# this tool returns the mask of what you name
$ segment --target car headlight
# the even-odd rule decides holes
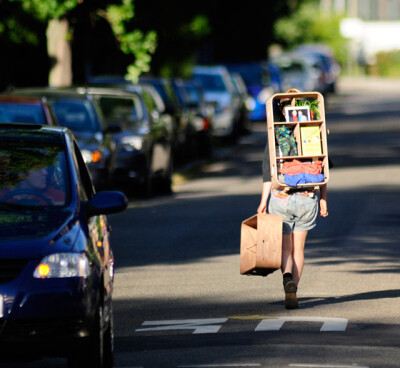
[[[252,97],[248,97],[245,102],[247,110],[252,111],[256,108],[256,102],[254,98]]]
[[[101,160],[102,155],[100,151],[96,150],[92,152],[93,151],[83,149],[82,151],[81,149],[82,156],[85,162],[86,163],[97,162]]]
[[[33,275],[36,278],[58,278],[81,277],[89,277],[89,263],[88,259],[85,254],[71,253],[56,253],[51,255],[44,257],[40,263],[36,268]]]
[[[140,136],[126,136],[121,139],[121,143],[124,145],[126,145],[132,147],[137,150],[141,150],[142,148],[143,142],[143,138]]]

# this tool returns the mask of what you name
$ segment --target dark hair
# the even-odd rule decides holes
[[[285,108],[283,107],[287,107],[286,106],[291,104],[291,101],[289,100],[284,100],[282,101],[283,100],[279,101],[278,100],[277,105],[282,111]]]

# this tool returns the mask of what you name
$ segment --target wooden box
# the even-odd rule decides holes
[[[282,246],[282,217],[277,215],[267,214],[256,214],[242,222],[241,229],[240,267],[240,274],[265,276],[281,268]]]
[[[271,179],[274,188],[286,190],[294,187],[286,184],[284,178],[280,174],[280,170],[286,161],[297,160],[306,163],[320,161],[322,162],[322,173],[325,177],[324,181],[313,183],[301,183],[295,187],[312,187],[316,188],[327,183],[329,179],[329,165],[327,141],[327,132],[325,120],[324,97],[318,92],[301,92],[293,88],[285,93],[278,93],[271,96],[266,105],[267,113],[267,119],[268,141],[270,157]],[[289,130],[294,138],[297,151],[282,151],[276,139],[276,129],[281,128]],[[284,108],[287,115],[283,116],[284,120],[280,119],[277,113],[282,100],[287,104]],[[309,104],[312,102],[316,103],[319,114],[319,116],[313,114]],[[306,117],[300,121],[299,116],[294,117],[293,110],[301,110]],[[305,136],[313,137],[320,141],[307,143]],[[318,132],[313,134],[313,130]]]

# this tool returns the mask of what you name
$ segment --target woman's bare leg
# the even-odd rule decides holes
[[[293,281],[298,285],[300,280],[304,265],[304,252],[305,244],[308,232],[309,231],[296,231],[296,229],[293,233],[292,244],[292,273]]]
[[[292,234],[283,234],[282,241],[282,262],[281,269],[283,274],[288,273],[292,273],[293,265],[293,257],[292,252],[293,254],[292,239]]]

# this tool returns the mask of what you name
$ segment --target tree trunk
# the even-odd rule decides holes
[[[53,19],[49,21],[46,34],[47,36],[47,46],[48,54],[51,60],[51,66],[49,76],[49,86],[59,87],[70,86],[72,83],[72,63],[71,48],[69,40],[69,25],[67,19]]]

